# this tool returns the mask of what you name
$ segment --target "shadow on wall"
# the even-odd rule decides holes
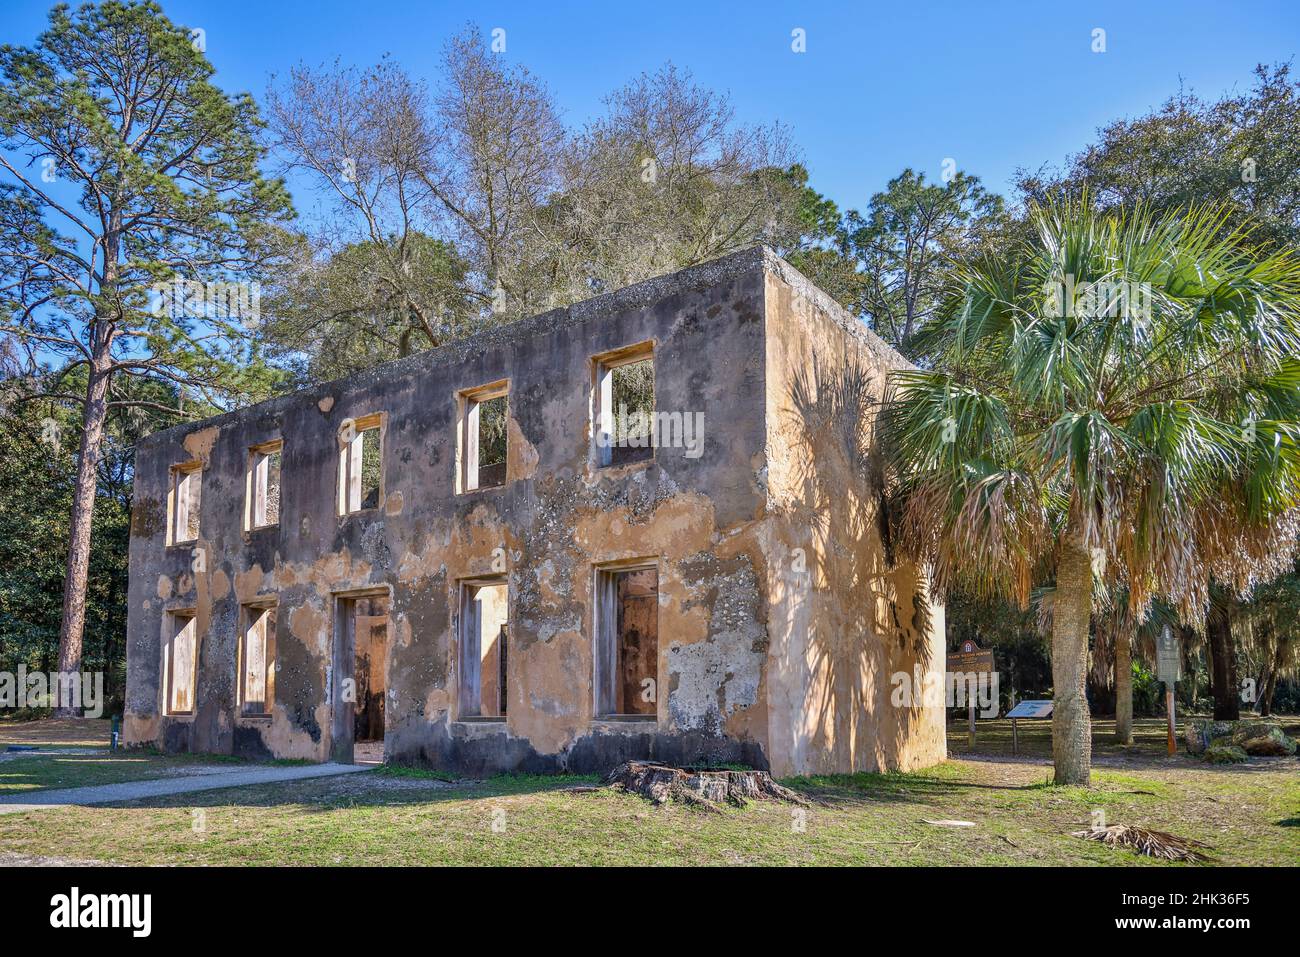
[[[902,709],[891,704],[892,674],[929,671],[934,646],[930,640],[932,613],[923,578],[912,565],[896,563],[890,535],[884,461],[875,430],[880,379],[853,361],[830,369],[814,355],[811,369],[797,369],[790,384],[787,437],[797,444],[792,495],[780,511],[794,543],[803,540],[808,574],[800,581],[782,576],[777,603],[807,606],[794,617],[806,617],[807,646],[803,649],[804,708],[793,745],[801,765],[876,770],[932,763],[924,751],[936,733],[942,749],[942,717],[923,726],[919,701]]]

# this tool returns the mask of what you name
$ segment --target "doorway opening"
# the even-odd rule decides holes
[[[509,597],[506,579],[498,578],[464,581],[460,584],[458,714],[459,720],[486,720],[505,721],[507,712],[508,696],[507,676],[508,664]]]
[[[383,763],[385,742],[390,600],[386,591],[342,595],[338,597],[336,614],[335,673],[338,677],[332,720],[332,758],[342,763]]]
[[[656,564],[634,564],[599,568],[596,575],[595,646],[594,652],[596,697],[595,715],[605,718],[654,719],[658,710],[658,610],[659,584]]]

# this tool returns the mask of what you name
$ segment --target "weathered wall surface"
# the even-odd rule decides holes
[[[771,253],[756,249],[514,324],[344,380],[146,439],[137,451],[128,647],[127,740],[181,750],[307,758],[348,757],[340,699],[338,600],[379,590],[390,598],[385,707],[386,758],[471,772],[605,769],[629,756],[682,763],[735,761],[787,773],[924,766],[944,757],[943,713],[892,707],[889,675],[943,659],[943,609],[929,605],[913,571],[891,567],[882,541],[875,441],[869,429],[888,366],[904,362]],[[657,714],[644,719],[599,720],[593,690],[593,599],[597,564],[654,558],[659,586]],[[590,450],[592,356],[649,340],[654,342],[657,409],[704,414],[704,449],[658,448],[652,462],[595,469]],[[457,690],[459,583],[503,574],[508,578],[510,610],[506,721],[460,720]],[[456,493],[458,391],[509,380],[507,484],[501,487]],[[270,718],[237,716],[236,652],[240,605],[277,599],[275,704]],[[343,421],[383,412],[383,483],[377,509],[337,516],[338,433]],[[197,707],[188,717],[163,715],[160,675],[167,611],[193,609],[199,637]],[[243,532],[248,449],[282,438],[280,524]],[[194,459],[203,462],[199,563],[191,545],[165,547],[169,468]]]
[[[605,768],[625,756],[767,765],[765,548],[759,538],[764,517],[764,256],[757,249],[505,327],[344,380],[146,439],[137,451],[128,650],[127,740],[177,749],[326,760],[340,743],[332,739],[331,702],[340,692],[334,662],[337,597],[380,587],[391,596],[386,752],[388,759],[455,768],[469,772]],[[595,563],[650,557],[658,559],[660,588],[658,716],[650,721],[593,721],[592,602]],[[705,452],[691,459],[683,448],[659,448],[652,463],[594,470],[588,449],[592,355],[646,340],[655,341],[657,408],[705,413]],[[511,609],[506,722],[458,722],[453,638],[460,579],[507,574]],[[508,482],[501,488],[455,493],[457,391],[509,379]],[[276,701],[270,719],[236,716],[236,649],[240,604],[278,599]],[[339,518],[336,507],[338,431],[343,420],[383,412],[383,491],[378,509]],[[194,609],[200,639],[196,708],[193,716],[166,716],[161,709],[160,666],[167,610]],[[248,448],[283,438],[280,524],[248,533],[242,527]],[[199,567],[191,545],[165,547],[169,467],[195,459],[203,461]]]
[[[920,768],[945,759],[944,711],[940,708],[898,708],[891,704],[891,675],[944,664],[944,608],[930,603],[914,569],[891,565],[882,518],[880,451],[873,426],[888,370],[907,363],[789,266],[772,256],[766,294],[767,482],[771,506],[762,541],[767,561],[768,627],[771,649],[767,688],[769,757],[775,774]]]

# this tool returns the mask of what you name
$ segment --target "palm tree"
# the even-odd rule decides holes
[[[1085,197],[1029,210],[1034,233],[1016,248],[960,266],[948,307],[923,335],[936,367],[895,373],[882,421],[897,482],[901,547],[930,566],[940,595],[958,583],[976,594],[1012,596],[1026,607],[1034,584],[1055,580],[1052,638],[1055,781],[1086,786],[1090,779],[1091,728],[1085,690],[1090,616],[1096,599],[1123,587],[1139,621],[1155,596],[1167,600],[1186,622],[1205,619],[1211,577],[1246,591],[1295,548],[1300,476],[1300,258],[1294,250],[1257,250],[1245,229],[1228,229],[1224,210],[1204,208],[1157,216],[1144,209],[1095,213]]]
[[[1165,626],[1178,627],[1177,616],[1161,601],[1152,601],[1149,607],[1136,614],[1124,591],[1117,594],[1094,595],[1091,627],[1093,676],[1099,684],[1112,674],[1115,709],[1115,742],[1130,745],[1134,742],[1132,726],[1133,714],[1132,663],[1135,653],[1149,661],[1155,661],[1158,635]],[[1032,600],[1037,609],[1038,631],[1048,640],[1053,633],[1054,586],[1034,589]]]
[[[1158,638],[1165,627],[1178,629],[1177,616],[1161,601],[1152,601],[1142,617],[1136,613],[1125,593],[1110,596],[1094,614],[1094,644],[1105,642],[1111,649],[1113,660],[1115,699],[1115,742],[1128,745],[1133,744],[1133,714],[1132,663],[1135,656],[1155,663]]]

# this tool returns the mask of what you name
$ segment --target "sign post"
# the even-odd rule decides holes
[[[1011,721],[1013,754],[1018,754],[1018,733],[1017,722],[1019,718],[1034,719],[1047,719],[1052,716],[1054,701],[1049,700],[1028,700],[1020,702],[1007,714]]]
[[[1178,640],[1166,623],[1157,644],[1157,668],[1158,678],[1165,684],[1167,719],[1167,753],[1171,756],[1176,754],[1175,709],[1174,691],[1176,683],[1181,676],[1182,653]]]
[[[1167,738],[1167,754],[1172,757],[1176,752],[1175,717],[1175,704],[1174,689],[1172,685],[1166,685],[1166,703],[1168,719]]]
[[[961,643],[960,650],[947,655],[947,669],[949,673],[991,673],[994,669],[992,649],[980,649],[974,641],[966,640]],[[975,727],[976,718],[975,695],[968,695],[968,746],[974,748],[976,734]]]

